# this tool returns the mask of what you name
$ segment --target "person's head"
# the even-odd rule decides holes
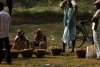
[[[18,28],[17,33],[18,36],[22,34],[23,36],[25,34],[23,30],[19,29]]]
[[[96,0],[96,2],[92,4],[95,5],[96,9],[100,9],[100,0]]]
[[[67,5],[67,6],[72,7],[72,3],[70,2],[73,0],[64,0],[61,4],[60,2],[60,7],[63,8]]]
[[[4,5],[1,1],[0,4],[0,11],[4,9]]]
[[[67,3],[69,7],[73,7],[72,6],[71,0],[67,0]]]
[[[37,35],[42,35],[43,34],[41,29],[37,29],[36,32]]]

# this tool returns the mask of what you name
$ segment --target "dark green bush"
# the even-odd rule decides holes
[[[54,16],[55,17],[59,16],[63,16],[63,12],[57,11],[59,12],[50,10],[38,11],[39,10],[36,11],[32,10],[34,11],[28,10],[27,9],[39,7],[48,7],[49,10],[50,7],[54,7],[55,6],[60,8],[59,5],[61,1],[64,1],[62,0],[13,0],[13,14],[12,15],[16,17],[44,17],[49,16],[50,17]],[[94,11],[94,5],[91,4],[96,1],[94,0],[76,0],[78,4],[78,9],[79,13],[78,11],[78,16],[82,15],[83,16],[87,15],[90,11],[91,12],[90,15],[93,15]],[[18,8],[23,9],[23,8],[27,10],[21,10],[23,11],[17,10],[18,11],[14,10],[14,8]],[[5,3],[6,6],[6,0],[0,0],[1,1],[4,3]]]
[[[30,11],[26,10],[28,11],[13,11],[13,16],[16,17],[48,17],[46,16],[51,17],[58,17],[63,15],[63,13],[61,12],[48,11],[44,11],[36,12]]]

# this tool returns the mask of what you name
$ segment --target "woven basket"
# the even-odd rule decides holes
[[[50,49],[50,51],[51,55],[56,56],[61,54],[62,49]]]
[[[11,53],[11,57],[14,58],[18,58],[19,52],[19,50],[12,50],[10,51]]]
[[[28,58],[32,57],[33,49],[22,49],[24,50],[20,50],[21,55],[26,58]]]
[[[46,50],[44,49],[35,49],[35,53],[36,57],[44,57],[44,56],[46,52]]]
[[[75,51],[78,58],[85,58],[86,56],[86,49],[78,49]]]

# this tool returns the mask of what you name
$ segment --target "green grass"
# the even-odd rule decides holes
[[[63,15],[62,11],[60,7],[35,7],[33,8],[27,8],[29,9],[21,8],[13,8],[12,16],[17,17],[47,17],[47,16],[51,17],[55,17],[56,15],[56,17],[61,16]],[[8,9],[6,8],[5,8],[6,10]]]
[[[25,23],[21,24],[21,22],[17,23],[18,22],[13,22],[15,23],[12,23],[11,33],[10,38],[11,42],[14,38],[14,37],[16,34],[17,29],[23,29],[28,37],[29,37],[29,40],[32,41],[35,34],[36,29],[41,28],[43,30],[43,34],[44,32],[47,36],[47,40],[48,44],[53,42],[56,41],[58,41],[58,43],[56,44],[60,45],[59,42],[61,42],[61,38],[63,33],[63,28],[64,28],[62,23],[58,23],[50,24],[52,23],[48,24],[38,24],[40,25],[32,24],[27,24]],[[55,40],[53,41],[51,39],[51,35],[54,35],[55,36]],[[49,44],[52,45],[56,43],[54,43],[53,44]],[[52,42],[50,42],[51,40]]]
[[[61,46],[62,48],[62,42],[61,38],[63,33],[63,29],[64,29],[62,22],[58,23],[46,24],[41,24],[37,25],[33,24],[29,24],[21,22],[12,22],[12,25],[10,35],[10,43],[12,43],[16,34],[17,29],[19,29],[19,28],[24,30],[26,35],[29,37],[29,41],[32,41],[35,34],[35,30],[39,28],[41,28],[43,30],[43,34],[44,32],[47,36],[47,40],[48,48],[46,53],[43,58],[36,58],[35,54],[33,52],[32,58],[23,58],[21,54],[20,53],[17,59],[12,59],[12,64],[10,65],[6,64],[5,60],[4,58],[2,64],[0,64],[0,67],[46,67],[45,64],[50,64],[50,66],[47,66],[49,67],[100,67],[100,63],[99,60],[91,59],[81,58],[77,58],[77,56],[74,52],[73,54],[69,53],[71,49],[70,47],[68,50],[66,46],[66,52],[62,53],[60,54],[62,55],[57,56],[53,56],[51,55],[49,50],[49,46],[53,45],[54,46]],[[82,48],[86,48],[87,45],[90,45],[90,43],[86,42],[85,43],[82,47]],[[55,36],[55,40],[51,40],[51,35],[54,35]]]
[[[99,60],[91,59],[81,58],[77,58],[77,55],[75,53],[73,54],[68,53],[70,52],[71,48],[67,49],[67,48],[66,46],[66,51],[65,53],[61,53],[61,55],[59,56],[52,56],[50,53],[49,49],[48,50],[47,48],[47,52],[43,58],[36,58],[35,54],[33,52],[33,54],[32,58],[23,58],[21,54],[20,53],[17,59],[12,59],[12,65],[10,65],[6,64],[5,60],[4,58],[2,64],[0,64],[0,67],[46,67],[45,64],[50,64],[50,66],[47,67],[50,67],[100,67],[100,63]],[[62,23],[63,22],[55,23],[47,23],[45,22],[41,24],[36,24],[38,25],[34,24],[25,22],[20,22],[20,21],[18,22],[12,22],[12,25],[10,33],[10,43],[12,44],[16,35],[17,28],[18,29],[22,29],[24,30],[26,35],[28,36],[30,42],[31,41],[32,41],[34,37],[36,29],[40,28],[44,31],[42,32],[45,33],[47,37],[47,39],[48,49],[49,47],[50,46],[58,46],[62,47],[62,42],[61,38],[63,34],[64,27]],[[48,15],[51,19],[53,15],[55,17],[59,16],[61,17],[63,16],[63,12],[59,6],[59,3],[55,6],[52,5],[52,7],[48,6],[48,4],[43,2],[43,4],[40,4],[36,5],[31,8],[26,8],[19,5],[14,4],[13,12],[12,13],[12,17],[26,17],[30,18],[39,17],[48,17]],[[89,1],[90,0],[79,0],[78,3],[79,10],[78,14],[79,18],[83,18],[85,19],[90,18],[88,19],[92,18],[89,16],[93,15],[94,9],[94,5],[92,5],[93,0]],[[85,42],[85,44],[81,47],[83,48],[87,48],[85,47],[91,44],[89,42]],[[51,40],[51,35],[54,35],[55,36],[55,40]],[[86,30],[90,31],[91,30],[91,24],[88,26],[86,27],[90,27],[90,28]],[[6,6],[5,9],[6,10],[8,11],[8,9]],[[42,6],[45,5],[46,5],[46,7]],[[91,11],[91,13],[88,12]],[[20,7],[17,7],[18,6]],[[44,24],[45,23],[47,24]]]
[[[2,63],[2,65],[0,65],[0,67],[46,67],[45,64],[50,64],[50,66],[47,66],[50,67],[99,67],[100,65],[100,64],[99,60],[92,59],[78,58],[75,56],[75,54],[62,53],[60,56],[52,56],[49,54],[44,56],[44,58],[36,58],[34,54],[33,53],[33,58],[23,58],[20,56],[19,58],[15,59],[13,59],[13,61],[12,65],[9,65],[5,64],[5,62]]]
[[[33,57],[31,58],[23,58],[20,53],[17,59],[12,59],[12,65],[10,65],[6,64],[5,60],[4,58],[2,64],[0,64],[0,67],[46,67],[45,64],[50,64],[50,66],[47,67],[50,67],[100,67],[100,63],[99,60],[91,59],[81,58],[77,58],[77,56],[74,52],[74,54],[71,54],[69,53],[71,49],[70,47],[68,50],[66,46],[66,51],[65,53],[61,53],[61,55],[59,56],[53,56],[51,55],[49,50],[47,48],[47,52],[43,58],[36,58],[35,54],[33,52]],[[10,33],[10,43],[13,43],[14,37],[15,39],[17,29],[22,29],[24,30],[26,35],[28,36],[30,42],[31,41],[32,41],[35,34],[36,29],[41,28],[46,35],[47,35],[47,41],[48,47],[51,46],[57,46],[55,45],[62,47],[62,42],[61,38],[63,34],[64,27],[62,23],[63,22],[55,23],[47,23],[45,22],[41,24],[36,24],[38,25],[34,24],[25,22],[20,22],[21,21],[17,22],[12,22],[12,25]],[[52,16],[61,16],[63,15],[63,11],[60,9],[59,5],[56,7],[44,7],[40,6],[39,8],[39,6],[27,9],[23,8],[18,8],[14,7],[13,10],[12,16],[15,17],[15,16],[20,17],[32,17],[32,18],[36,15],[38,18],[41,14],[42,15],[41,17],[45,16],[45,17],[53,14],[55,14]],[[86,1],[88,0],[84,0],[84,2],[83,1],[83,0],[79,1],[78,0],[79,11],[78,15],[80,19],[81,17],[84,18],[92,18],[87,16],[89,11],[91,11],[92,13],[90,14],[93,14],[93,9],[94,10],[92,5],[88,5],[88,3],[91,4],[93,0],[88,2]],[[85,47],[91,44],[89,42],[85,42],[85,44],[81,47],[83,48],[87,48]],[[51,40],[51,35],[54,35],[55,36],[55,40]],[[90,26],[87,26],[89,29],[86,29],[91,32],[90,30],[91,30],[91,24],[88,25]],[[62,15],[60,15],[54,12],[62,13],[60,14]],[[8,11],[7,6],[5,9]],[[46,15],[46,16],[43,13],[44,11]],[[86,7],[91,9],[84,9],[87,8]],[[84,4],[85,1],[86,4]],[[55,13],[52,13],[53,12]],[[47,24],[44,24],[45,23]]]

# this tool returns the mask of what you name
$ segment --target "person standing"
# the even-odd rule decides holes
[[[76,30],[76,23],[77,25],[76,21],[76,17],[78,9],[77,4],[75,0],[64,0],[60,5],[60,6],[64,11],[64,17],[63,22],[65,29],[64,28],[63,39],[63,47],[62,52],[65,52],[65,44],[66,44],[68,48],[71,44],[72,48],[71,53],[75,52],[74,51],[75,42]],[[72,43],[70,43],[71,40]]]
[[[10,16],[12,15],[12,11],[13,3],[12,5],[13,1],[14,0],[6,0],[6,1],[9,11]]]
[[[92,4],[94,4],[95,5],[96,11],[92,19],[90,20],[93,22],[92,25],[93,36],[94,44],[96,52],[97,58],[95,59],[100,59],[100,0],[96,0],[96,2]]]
[[[9,34],[11,23],[10,18],[10,14],[5,11],[4,9],[4,5],[1,1],[0,4],[0,65],[2,61],[2,56],[3,44],[5,45],[6,51],[6,63],[10,64],[12,62],[11,57],[10,49],[9,38]]]

